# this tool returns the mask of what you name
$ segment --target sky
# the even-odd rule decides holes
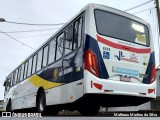
[[[25,23],[48,24],[65,23],[71,19],[75,14],[83,8],[86,4],[91,3],[97,3],[109,6],[117,9],[124,10],[131,8],[145,2],[150,0],[95,0],[0,0],[0,18],[4,18],[6,21],[19,22]],[[3,99],[4,95],[4,90],[3,83],[5,79],[6,76],[12,71],[31,54],[34,50],[25,46],[20,43],[15,41],[15,40],[9,38],[9,37],[2,33],[0,33],[0,77],[1,75],[0,82],[0,100]],[[38,26],[20,25],[2,22],[0,22],[0,30],[5,31],[3,32],[20,31],[36,30],[47,29],[51,29],[53,30],[49,30],[34,32],[30,32],[12,33],[8,33],[9,35],[26,44],[36,49],[43,43],[62,26]]]

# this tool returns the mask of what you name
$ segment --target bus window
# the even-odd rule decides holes
[[[5,92],[8,92],[10,88],[10,80],[7,80],[5,86]]]
[[[76,49],[80,47],[81,42],[81,38],[82,34],[81,36],[82,32],[82,18],[78,19],[74,24],[74,38],[73,49]]]
[[[48,44],[43,50],[43,60],[42,67],[45,67],[47,65],[48,55]]]
[[[31,75],[32,65],[32,56],[29,60],[28,68],[27,77]]]
[[[32,72],[33,75],[36,71],[36,67],[37,59],[37,53],[33,58],[33,59]]]
[[[16,69],[15,75],[14,86],[17,82],[18,72],[18,69]]]
[[[24,75],[24,80],[27,76],[28,64],[28,60],[25,64],[25,68]]]
[[[14,86],[15,76],[15,71],[11,74],[13,74],[12,77],[12,86]]]
[[[72,47],[73,35],[73,25],[71,25],[67,28],[66,32],[65,45],[65,54],[67,54],[71,52],[72,51]]]
[[[13,74],[12,73],[9,75],[10,81],[10,88],[12,85],[12,78]]]
[[[62,57],[63,51],[63,45],[64,37],[64,33],[62,33],[58,36],[57,40],[57,44],[56,55],[56,60],[60,59]]]
[[[23,77],[24,73],[23,75],[24,71],[24,64],[22,64],[21,69],[20,81],[24,80],[23,79]]]
[[[7,83],[8,91],[10,89],[11,85],[11,78],[12,74],[10,74],[7,78]]]
[[[97,31],[100,34],[105,36],[112,37],[123,40],[130,42],[139,44],[149,46],[149,33],[148,28],[147,26],[143,24],[130,19],[126,17],[122,16],[112,13],[105,11],[99,10],[95,10],[95,16]],[[115,31],[116,29],[116,33]]]
[[[42,61],[42,49],[38,52],[38,56],[37,65],[36,71],[39,71],[41,69]]]
[[[56,43],[55,39],[52,39],[52,40],[49,45],[49,57],[48,64],[52,63],[53,61],[54,63],[55,57],[55,53]]]
[[[17,80],[16,83],[18,83],[20,79],[21,69],[21,67],[19,67],[18,70]]]

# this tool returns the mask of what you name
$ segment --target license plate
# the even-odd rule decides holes
[[[120,76],[120,81],[129,82],[131,81],[131,77],[125,76]]]

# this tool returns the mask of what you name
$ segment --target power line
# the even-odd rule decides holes
[[[18,37],[15,39],[19,38],[23,38],[36,37],[41,36],[50,35],[54,33],[50,33],[48,34],[44,34],[31,36]],[[12,38],[7,38],[3,39],[0,39],[1,40],[5,40],[10,39]]]
[[[139,5],[136,6],[125,10],[123,11],[129,11],[133,9],[137,8],[141,6],[149,3],[153,1],[154,0],[149,0],[151,1],[148,1]]]
[[[133,14],[140,13],[144,12],[148,10],[154,9],[156,7],[151,7],[153,8],[148,8],[143,10],[132,13]]]
[[[50,24],[39,24],[27,23],[15,22],[9,21],[5,21],[3,22],[15,24],[27,25],[40,26],[53,26],[64,25],[66,23],[62,23]]]
[[[34,50],[36,50],[34,48],[22,42],[11,36],[1,30],[0,30],[2,33],[16,41],[22,44],[22,45],[26,45],[25,46]]]
[[[20,31],[5,31],[5,33],[15,33],[28,32],[33,32],[42,31],[46,31],[51,30],[58,29],[60,28],[53,28],[49,29],[44,29],[32,30]],[[2,32],[0,32],[0,33],[4,33]]]

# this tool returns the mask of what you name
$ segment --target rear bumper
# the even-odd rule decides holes
[[[101,79],[96,77],[86,70],[85,69],[84,76],[84,94],[94,94],[103,96],[101,99],[105,98],[105,94],[106,95],[106,99],[105,100],[113,101],[116,100],[118,104],[121,97],[126,103],[127,101],[130,103],[134,105],[136,104],[133,104],[137,101],[136,105],[138,105],[146,102],[154,98],[156,98],[156,80],[154,83],[150,84],[143,84],[133,83],[117,81],[113,80],[105,79]],[[138,102],[139,100],[139,104]]]
[[[105,107],[116,107],[131,106],[137,106],[141,104],[145,103],[151,100],[152,100],[152,98],[142,97],[129,96],[123,95],[117,95],[101,94],[95,94],[95,93],[93,94],[89,93],[84,95],[83,96],[79,101],[84,104],[85,102],[86,106],[88,104],[97,105]]]

